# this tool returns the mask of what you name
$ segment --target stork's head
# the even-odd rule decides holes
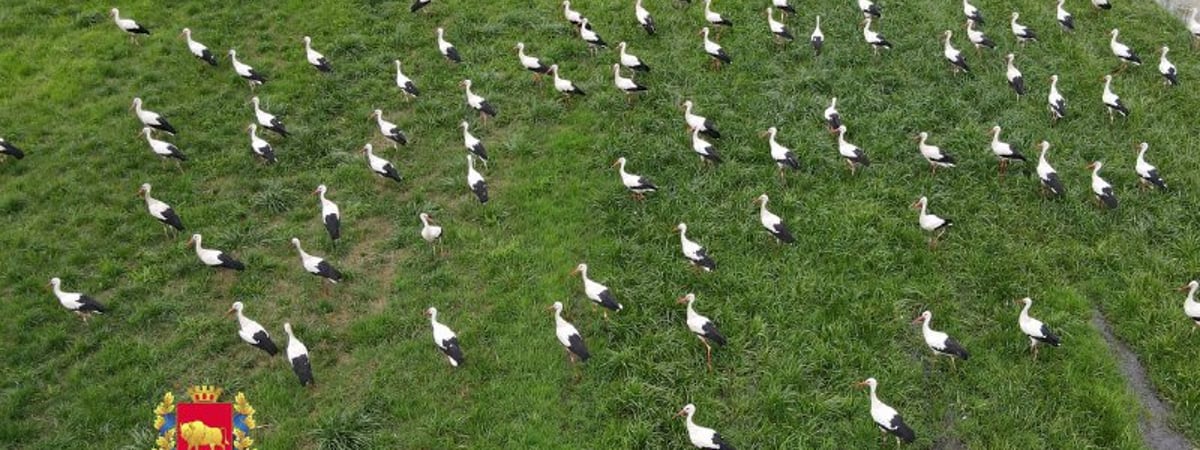
[[[856,386],[860,387],[869,387],[873,389],[876,388],[878,383],[876,379],[872,377],[873,378],[868,378],[856,384]]]
[[[138,195],[140,196],[144,196],[149,194],[151,190],[151,185],[148,183],[143,183],[140,187],[138,191]]]
[[[627,162],[625,157],[620,157],[612,163],[612,167],[615,167],[623,165]]]
[[[677,301],[678,304],[689,304],[695,300],[695,293],[689,293],[678,298]]]
[[[315,195],[321,195],[326,193],[327,191],[327,186],[323,184],[319,184],[316,188],[313,193]]]
[[[226,313],[227,314],[231,314],[235,312],[240,312],[242,311],[244,306],[242,302],[238,301],[239,302],[234,302],[231,307]]]
[[[926,196],[922,196],[915,202],[911,205],[911,208],[916,209],[920,209],[926,206],[928,201]]]
[[[689,403],[676,413],[675,417],[688,416],[692,416],[695,412],[696,408],[694,404]]]
[[[586,273],[588,267],[586,263],[579,263],[574,269],[571,273],[571,275],[576,275],[582,273]]]
[[[52,277],[47,285],[54,288],[58,288],[61,284],[61,279],[57,277]]]
[[[424,312],[425,315],[429,317],[435,317],[437,313],[437,309],[434,307],[428,307]]]
[[[1200,287],[1200,281],[1192,280],[1186,284],[1176,289],[1179,291],[1189,291],[1194,290]]]
[[[930,320],[932,315],[930,311],[924,311],[918,316],[914,319],[912,323],[915,324],[924,322]]]

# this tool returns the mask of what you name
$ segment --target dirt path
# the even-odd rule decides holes
[[[1182,434],[1169,427],[1171,413],[1170,408],[1159,399],[1143,367],[1135,354],[1122,342],[1115,337],[1109,324],[1102,314],[1096,311],[1091,324],[1098,330],[1117,359],[1120,369],[1130,388],[1138,398],[1146,413],[1139,419],[1139,430],[1147,447],[1157,450],[1190,450],[1195,449]]]

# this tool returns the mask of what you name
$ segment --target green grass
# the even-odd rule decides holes
[[[121,10],[156,31],[136,47],[111,24],[102,2],[16,1],[0,9],[0,134],[30,152],[25,160],[0,166],[0,282],[0,411],[0,441],[17,448],[150,447],[154,406],[164,391],[207,382],[246,392],[265,428],[255,438],[261,448],[677,448],[688,446],[683,424],[670,416],[688,401],[699,405],[698,422],[715,427],[740,448],[870,448],[880,441],[868,415],[868,399],[850,384],[872,375],[881,381],[881,397],[903,413],[925,447],[960,442],[972,448],[1141,448],[1136,406],[1090,318],[1100,309],[1142,359],[1162,396],[1175,408],[1174,425],[1200,443],[1200,392],[1193,388],[1198,350],[1173,288],[1194,276],[1198,253],[1194,136],[1199,65],[1181,23],[1149,2],[1120,2],[1113,12],[1096,16],[1083,2],[1071,2],[1081,30],[1072,36],[1058,32],[1050,2],[977,0],[1001,49],[980,58],[967,51],[974,75],[950,76],[937,39],[943,29],[962,30],[959,6],[931,0],[888,1],[881,30],[898,48],[874,59],[856,27],[860,17],[849,1],[798,2],[803,14],[787,21],[797,36],[807,36],[815,14],[823,15],[828,53],[815,60],[806,46],[773,47],[758,2],[717,2],[738,26],[720,39],[736,61],[723,71],[710,71],[700,49],[701,7],[652,2],[661,35],[649,39],[633,21],[631,1],[575,4],[613,45],[622,39],[655,70],[637,79],[652,89],[630,108],[610,84],[614,49],[590,57],[554,2],[437,0],[425,14],[410,15],[405,2],[186,3],[163,10],[146,1],[125,2]],[[274,142],[281,162],[265,167],[252,160],[243,128],[253,119],[247,90],[224,58],[216,70],[194,60],[174,35],[186,25],[218,54],[231,47],[272,80],[256,93],[296,134]],[[238,300],[281,341],[288,320],[311,350],[318,386],[301,389],[282,358],[269,360],[237,339],[235,322],[221,313]],[[1023,150],[1044,138],[1070,193],[1058,202],[1039,198],[1031,164],[998,183],[985,132],[998,122]],[[472,118],[456,85],[464,77],[501,110],[499,120],[472,129],[494,155],[487,176],[494,200],[482,208],[467,192],[458,121]],[[250,270],[230,277],[201,267],[181,237],[166,239],[134,191],[147,181],[210,246],[233,252]],[[191,157],[182,174],[152,157],[127,106],[136,95],[182,130],[172,141]],[[1150,63],[1119,76],[1116,86],[1134,115],[1111,126],[1100,102],[1101,76],[1117,65],[1107,49],[1107,31],[1114,26]],[[356,150],[368,141],[385,144],[367,115],[377,106],[411,135],[412,145],[378,152],[399,165],[407,180],[400,187],[370,175]],[[698,167],[677,104],[689,98],[729,136],[714,142],[730,162],[714,169]],[[923,308],[973,352],[956,374],[932,361],[911,319]],[[690,290],[731,341],[706,373],[703,349],[683,326],[684,310],[672,300]],[[818,116],[835,94],[854,141],[877,163],[859,176],[849,176]],[[591,94],[568,105],[518,67],[511,48],[519,40]],[[595,353],[577,382],[555,339],[548,304],[561,300]],[[1066,344],[1031,361],[1012,299],[1033,296],[1035,314],[1060,331]],[[59,307],[45,284],[53,275],[113,307],[86,326]],[[568,271],[583,260],[628,308],[604,324]],[[460,335],[469,363],[453,371],[432,346],[422,309],[432,304]],[[287,241],[294,236],[347,273],[347,280],[324,298]],[[958,222],[936,254],[927,250],[909,203],[930,195],[932,210]],[[757,133],[774,124],[804,164],[783,186]],[[721,265],[711,275],[689,271],[669,230],[681,220]],[[779,247],[759,227],[751,199],[764,191],[799,238],[795,246]],[[1120,210],[1100,213],[1089,203],[1087,162],[1101,158],[1123,202]],[[631,203],[608,164],[619,156],[664,188],[643,204]],[[1170,192],[1137,192],[1132,145],[1150,141],[1150,158],[1174,187]],[[335,248],[324,235],[312,189],[321,182],[343,209],[344,237]],[[963,162],[931,178],[910,137],[921,130]],[[1047,121],[1044,96],[1051,73],[1058,73],[1073,116],[1055,129]],[[434,258],[418,234],[422,211],[431,212],[446,227],[446,258]],[[1002,54],[1014,51],[1033,93],[1018,102],[1004,84]],[[1162,88],[1151,49],[1169,43],[1185,86]],[[392,60],[399,58],[426,95],[406,104],[392,83]],[[436,53],[433,29],[443,25],[467,62],[453,68]],[[1044,42],[1017,47],[1004,20],[1013,8]],[[336,72],[322,77],[303,60],[303,35],[328,56]]]

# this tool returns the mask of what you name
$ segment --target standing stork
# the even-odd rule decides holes
[[[695,405],[688,403],[674,416],[678,417],[682,416],[685,417],[685,424],[690,442],[697,448],[709,450],[734,450],[734,447],[726,442],[722,436],[713,429],[698,425],[693,421],[693,417],[696,411]]]
[[[327,185],[321,184],[314,190],[313,194],[318,196],[321,210],[321,219],[331,239],[335,243],[340,237],[340,210],[337,204],[327,198]]]
[[[113,19],[116,25],[120,29],[129,35],[132,42],[137,44],[136,35],[147,35],[151,34],[149,30],[132,19],[122,18],[118,9],[113,7],[109,12],[109,14]]]
[[[618,44],[619,54],[619,60],[620,64],[635,71],[644,72],[650,72],[651,70],[650,66],[646,65],[641,59],[634,55],[627,52],[627,43],[623,41]]]
[[[607,44],[600,35],[591,28],[587,18],[583,18],[581,26],[579,28],[579,34],[582,40],[588,44],[589,52],[593,54],[600,48],[607,47]]]
[[[977,56],[979,55],[982,48],[995,49],[996,45],[991,39],[987,38],[983,32],[975,29],[976,22],[969,20],[966,23],[966,32],[968,39],[973,45],[976,50]]]
[[[655,21],[648,11],[643,6],[643,0],[636,0],[635,2],[634,9],[636,21],[641,25],[648,35],[653,36],[656,32]]]
[[[457,367],[464,363],[465,359],[456,334],[447,326],[437,321],[438,310],[432,306],[425,310],[425,315],[429,317],[431,322],[433,340],[436,346],[447,358],[452,367]]]
[[[402,182],[402,177],[394,165],[385,159],[374,155],[373,150],[373,145],[367,142],[361,150],[366,157],[369,169],[379,177],[391,179],[397,182]]]
[[[614,85],[626,95],[627,104],[631,104],[636,93],[648,90],[648,88],[635,82],[632,78],[626,78],[621,75],[621,65],[618,63],[613,63]]]
[[[1042,141],[1038,144],[1040,148],[1039,159],[1036,169],[1039,179],[1040,184],[1043,190],[1048,190],[1051,196],[1060,196],[1065,193],[1065,189],[1061,182],[1056,170],[1050,165],[1046,158],[1046,154],[1051,145],[1048,141]]]
[[[1029,315],[1029,310],[1032,304],[1032,298],[1026,297],[1015,302],[1023,305],[1018,319],[1018,323],[1022,332],[1030,338],[1030,347],[1034,359],[1037,359],[1038,351],[1037,347],[1038,343],[1045,343],[1052,346],[1057,347],[1061,345],[1060,338],[1056,335],[1041,321]]]
[[[72,292],[66,292],[61,289],[61,278],[55,277],[50,280],[49,285],[62,306],[67,309],[77,314],[85,324],[92,313],[101,314],[107,313],[107,308],[91,297],[85,294]]]
[[[395,76],[395,81],[397,86],[404,94],[405,98],[415,98],[419,96],[420,92],[413,80],[403,73],[400,60],[396,59],[394,62],[396,75]]]
[[[518,60],[522,67],[531,72],[535,82],[540,82],[542,75],[547,75],[550,71],[550,67],[542,63],[539,58],[527,55],[525,52],[525,44],[522,42],[517,42],[515,48],[517,52]]]
[[[1091,178],[1091,187],[1098,205],[1110,209],[1116,209],[1118,206],[1118,200],[1111,185],[1098,174],[1103,165],[1101,161],[1094,161],[1086,167],[1092,171]]]
[[[697,243],[687,238],[687,227],[686,223],[679,223],[674,230],[680,234],[681,250],[684,256],[694,267],[698,267],[707,273],[716,269],[716,262],[707,254],[707,250]]]
[[[694,302],[696,298],[694,293],[689,293],[676,300],[680,304],[686,304],[686,323],[690,331],[693,332],[706,348],[706,360],[709,371],[712,371],[712,349],[709,343],[710,340],[721,346],[725,346],[727,342],[726,338],[721,334],[714,322],[707,317],[697,313],[694,309]]]
[[[887,49],[891,49],[892,45],[883,35],[870,29],[872,18],[868,18],[864,21],[862,32],[865,42],[872,46],[873,51],[875,55],[878,55],[881,48]]]
[[[1123,62],[1117,73],[1123,72],[1131,64],[1139,67],[1143,62],[1133,49],[1117,40],[1119,35],[1119,29],[1115,28],[1111,32],[1110,49],[1115,56]]]
[[[1065,117],[1067,113],[1067,102],[1064,96],[1058,91],[1058,84],[1059,78],[1057,74],[1050,77],[1051,83],[1048,98],[1048,103],[1052,121],[1052,126]]]
[[[481,204],[485,204],[489,201],[488,187],[486,182],[482,175],[474,168],[474,154],[468,154],[467,159],[468,163],[467,184],[469,188]]]
[[[923,196],[910,206],[915,209],[919,210],[918,221],[920,228],[926,232],[931,234],[929,245],[931,249],[936,249],[938,241],[941,237],[954,223],[950,220],[927,212],[928,198]]]
[[[588,265],[584,263],[579,263],[570,275],[578,275],[582,278],[585,294],[593,303],[593,307],[598,305],[606,309],[617,313],[623,309],[623,305],[618,303],[608,287],[589,278],[588,273]],[[608,319],[608,311],[603,311],[604,320]]]
[[[795,242],[795,238],[779,216],[775,215],[767,209],[767,204],[770,198],[764,193],[754,199],[754,203],[760,206],[759,216],[761,225],[774,237],[780,242],[790,244]]]
[[[565,96],[565,99],[569,99],[572,96],[585,96],[587,93],[575,85],[575,83],[570,80],[561,77],[558,65],[553,63],[550,67],[550,71],[553,76],[553,85],[556,91]]]
[[[723,162],[722,157],[718,154],[713,145],[700,137],[701,131],[695,128],[692,133],[692,147],[694,152],[698,154],[702,163],[719,163]]]
[[[265,328],[257,322],[245,316],[243,312],[244,306],[242,302],[238,301],[233,303],[231,307],[226,314],[235,314],[239,324],[239,330],[238,335],[243,341],[266,352],[269,356],[275,356],[278,352],[278,347],[273,341]]]
[[[426,213],[420,213],[419,218],[422,223],[422,228],[420,234],[425,241],[430,244],[435,256],[437,253],[437,244],[440,240],[443,233],[442,227],[434,224],[431,216]]]
[[[871,0],[857,0],[859,9],[866,20],[870,20],[871,18],[880,19],[882,18],[882,12],[880,7]]]
[[[973,5],[967,0],[962,0],[962,9],[966,20],[982,25],[985,24],[984,18],[978,8]]]
[[[321,72],[327,73],[332,71],[332,68],[324,55],[312,48],[310,36],[304,36],[303,41],[305,48],[305,53],[308,63]]]
[[[469,79],[464,79],[459,85],[464,88],[466,101],[468,106],[479,113],[482,121],[486,123],[488,118],[493,118],[497,116],[497,110],[483,97],[472,92],[472,81]]]
[[[582,27],[584,18],[581,13],[571,8],[570,0],[563,0],[562,4],[563,6],[564,16],[568,22],[578,27]]]
[[[951,40],[953,34],[951,30],[946,30],[943,34],[943,53],[944,57],[951,65],[952,71],[956,73],[960,70],[964,72],[971,72],[961,52],[952,45]]]
[[[209,249],[202,247],[202,236],[199,234],[193,234],[186,245],[194,245],[195,252],[199,260],[208,267],[217,268],[222,268],[240,271],[245,270],[245,265],[222,251],[213,249]]]
[[[262,158],[265,162],[270,163],[276,162],[276,157],[272,147],[268,142],[257,135],[257,125],[254,123],[250,123],[247,128],[250,136],[252,153],[258,157]]]
[[[1179,84],[1177,70],[1174,64],[1167,59],[1167,53],[1171,50],[1166,46],[1161,47],[1161,53],[1160,60],[1158,64],[1159,73],[1164,77],[1164,84],[1171,86],[1175,86]]]
[[[1016,94],[1019,100],[1026,94],[1026,89],[1022,73],[1014,64],[1015,55],[1010,53],[1005,56],[1007,65],[1006,72],[1006,78],[1010,87]]]
[[[135,97],[132,101],[130,108],[135,114],[141,123],[146,127],[152,128],[174,135],[177,133],[176,129],[162,116],[159,113],[145,109],[143,109],[143,100],[139,97]]]
[[[1113,92],[1111,88],[1113,77],[1111,74],[1104,76],[1104,90],[1102,94],[1102,101],[1108,111],[1110,118],[1110,122],[1115,121],[1115,114],[1119,114],[1123,117],[1128,117],[1130,111],[1123,103],[1118,95]]]
[[[237,58],[237,54],[235,49],[230,49],[228,53],[230,57],[232,66],[238,76],[247,81],[252,92],[256,86],[265,84],[267,80],[263,75],[251,66],[241,62]]]
[[[914,441],[916,437],[915,433],[904,421],[901,415],[893,408],[879,400],[876,393],[878,383],[875,378],[869,378],[856,384],[860,387],[868,386],[871,404],[870,411],[873,420],[882,433],[891,434],[896,440],[898,447],[901,442],[910,443]]]
[[[990,148],[992,152],[997,158],[999,162],[999,173],[1002,178],[1006,172],[1009,161],[1027,161],[1026,157],[1008,143],[1000,140],[1000,135],[1002,131],[1001,126],[997,125],[991,128],[989,132],[992,136],[992,140],[990,144]]]
[[[1012,33],[1017,39],[1022,46],[1031,41],[1035,42],[1038,40],[1035,32],[1030,28],[1022,24],[1018,23],[1019,13],[1014,11],[1011,17],[1010,26]]]
[[[208,47],[201,43],[194,40],[193,41],[191,28],[184,28],[182,31],[180,36],[185,38],[186,43],[190,53],[199,59],[214,67],[218,65],[218,61]]]
[[[870,165],[870,160],[862,149],[857,146],[846,141],[845,136],[847,129],[843,123],[838,129],[838,149],[839,153],[845,160],[851,171],[854,176],[857,166],[861,166],[866,167]]]
[[[573,325],[562,318],[563,303],[555,301],[549,309],[553,310],[555,315],[556,329],[556,336],[560,343],[566,350],[572,364],[577,361],[584,362],[590,358],[590,354],[579,332]]]
[[[440,53],[449,61],[453,63],[461,63],[462,60],[455,46],[451,44],[444,39],[444,28],[440,27],[436,29],[437,41],[437,46]]]
[[[704,9],[705,20],[711,25],[716,26],[732,27],[733,23],[722,15],[712,10],[711,7],[712,0],[705,0]]]
[[[486,149],[480,140],[470,133],[469,128],[469,123],[463,120],[460,124],[460,128],[462,128],[464,145],[468,152],[475,155],[477,157],[486,165],[488,164],[488,155]]]
[[[23,159],[25,156],[25,152],[15,145],[0,137],[0,154],[18,160]],[[4,158],[0,158],[0,162],[6,161]]]
[[[327,286],[326,281],[330,284],[335,284],[339,282],[343,279],[343,275],[323,258],[309,254],[302,247],[299,238],[292,238],[291,241],[300,256],[302,267],[309,273],[315,276],[322,278],[322,291],[327,291]]]
[[[776,21],[773,16],[773,8],[767,6],[766,12],[769,29],[777,39],[782,39],[786,42],[794,40],[793,36],[782,22]]]
[[[824,111],[823,114],[828,130],[832,133],[838,133],[843,124],[839,113],[837,109],[837,97],[831,97],[829,105]]]
[[[719,68],[721,64],[731,64],[732,59],[726,51],[717,43],[711,40],[709,36],[710,32],[708,27],[703,27],[700,34],[703,36],[703,48],[705,53],[710,56],[714,68]]]
[[[1100,10],[1110,10],[1112,7],[1110,0],[1091,0],[1092,5],[1096,8]]]
[[[776,138],[778,131],[777,127],[770,127],[763,133],[768,139],[771,157],[776,163],[780,177],[783,178],[785,167],[795,170],[799,170],[799,163],[790,149],[778,143]]]
[[[619,167],[619,172],[622,183],[635,199],[640,200],[644,200],[645,196],[644,194],[650,192],[656,192],[658,188],[648,178],[626,172],[626,157],[620,157],[614,162],[613,166]]]
[[[690,131],[698,130],[706,136],[713,138],[721,138],[721,133],[715,127],[714,123],[705,117],[693,113],[693,104],[691,100],[687,100],[683,103],[685,124]]]
[[[1200,302],[1197,302],[1195,296],[1198,289],[1200,289],[1200,281],[1192,280],[1187,284],[1177,289],[1180,291],[1186,291],[1188,294],[1184,303],[1184,311],[1186,316],[1191,319],[1194,325],[1191,331],[1193,332],[1200,327]]]
[[[1075,29],[1074,19],[1072,14],[1065,10],[1064,6],[1065,0],[1058,0],[1056,8],[1056,19],[1063,29],[1069,32],[1074,31]]]
[[[260,98],[254,95],[251,100],[257,122],[261,126],[280,135],[285,138],[290,135],[285,126],[279,118],[272,114],[267,112],[260,107]]]
[[[921,313],[912,323],[922,323],[922,335],[928,347],[932,350],[935,355],[943,355],[949,357],[953,368],[955,359],[961,359],[965,361],[969,359],[969,354],[963,346],[945,332],[937,331],[931,328],[932,313],[928,310]]]
[[[937,167],[946,167],[950,168],[955,167],[956,161],[954,157],[943,151],[938,147],[927,143],[929,134],[926,132],[922,132],[917,135],[919,153],[929,162],[931,169],[931,175],[936,174]]]
[[[821,16],[817,15],[816,18],[816,25],[810,37],[810,43],[814,50],[816,55],[820,56],[825,39],[824,35],[821,29]]]
[[[1144,189],[1150,186],[1154,186],[1161,189],[1167,189],[1167,185],[1160,175],[1156,167],[1152,165],[1145,160],[1145,154],[1149,147],[1149,143],[1143,142],[1136,147],[1137,153],[1137,157],[1135,165],[1135,170],[1139,178],[1139,187]]]
[[[404,132],[394,123],[388,121],[383,118],[383,112],[379,109],[375,109],[372,114],[371,117],[376,119],[377,125],[381,133],[386,137],[393,142],[393,147],[397,149],[397,144],[402,145],[407,145],[408,139]]]
[[[312,385],[314,382],[311,365],[307,348],[295,335],[290,323],[285,323],[284,326],[285,331],[288,336],[288,343],[286,349],[286,354],[290,364],[299,381],[302,386]]]
[[[151,184],[145,183],[140,186],[137,194],[144,199],[149,215],[163,224],[168,228],[164,228],[164,233],[171,229],[183,232],[185,228],[180,218],[170,205],[151,196]]]
[[[177,163],[187,161],[187,157],[175,146],[168,142],[156,139],[152,135],[152,128],[148,127],[143,127],[142,133],[147,141],[153,153],[165,160],[169,158],[177,159]]]

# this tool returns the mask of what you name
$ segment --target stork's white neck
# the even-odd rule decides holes
[[[1029,310],[1031,306],[1031,302],[1027,303],[1024,303],[1023,307],[1020,314],[1020,320],[1025,321],[1023,320],[1028,320],[1030,317],[1028,313]]]
[[[437,313],[438,312],[434,311],[430,313],[430,318],[431,324],[435,325],[435,326],[439,324],[437,320]]]
[[[996,144],[1000,143],[1000,135],[1002,130],[998,129],[997,128],[993,134],[993,138],[992,143]]]
[[[923,217],[927,215],[927,201],[921,201],[920,204],[920,209],[919,216]]]
[[[420,216],[420,220],[422,221],[424,227],[429,227],[429,222],[427,217],[425,216]]]
[[[301,243],[297,241],[293,242],[293,243],[298,252],[302,258],[307,258],[309,255],[302,249],[301,244]]]
[[[1188,294],[1185,302],[1194,304],[1197,303],[1195,299],[1195,295],[1198,289],[1200,289],[1200,284],[1190,284]],[[57,290],[57,285],[56,288]]]
[[[923,332],[927,334],[931,332],[932,332],[931,325],[932,317],[930,316],[926,316],[922,322],[922,324]]]

